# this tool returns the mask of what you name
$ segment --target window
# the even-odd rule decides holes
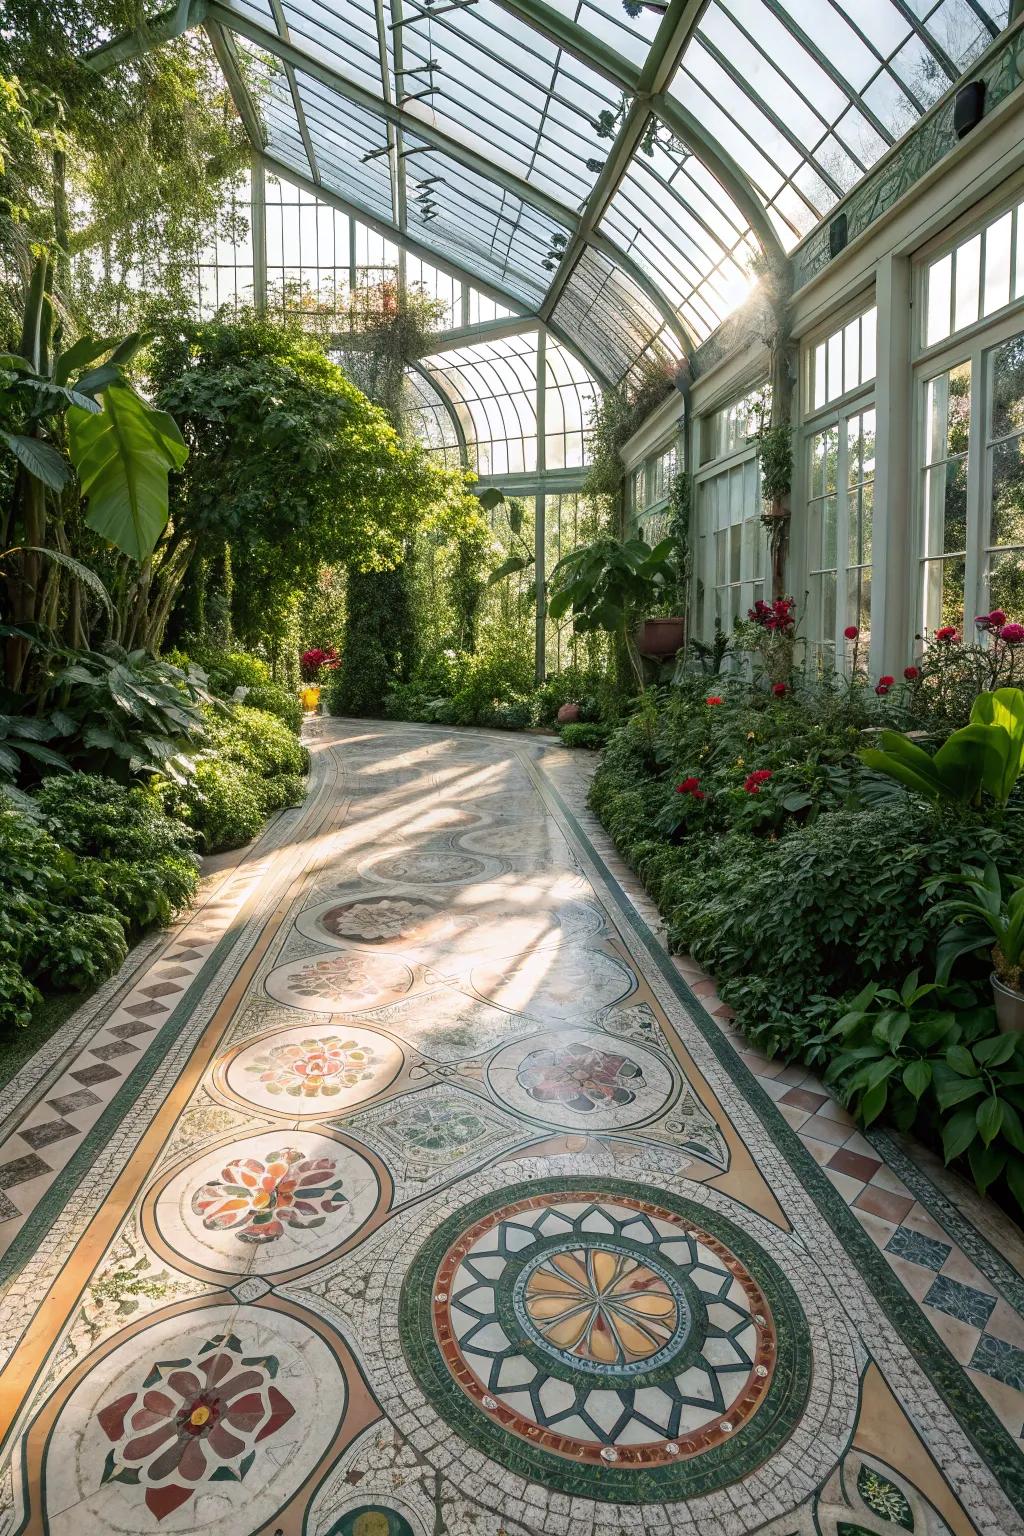
[[[653,545],[667,535],[668,523],[667,503],[679,466],[678,445],[674,441],[649,457],[632,471],[629,479],[630,499],[633,527],[638,535]]]
[[[862,652],[870,644],[873,507],[876,419],[871,390],[875,374],[876,309],[872,306],[810,345],[807,354],[807,400],[811,403],[805,430],[810,592],[808,636],[818,659],[831,666],[848,660],[853,649],[842,633],[849,627],[858,628]]]
[[[809,375],[807,397],[811,411],[819,411],[874,380],[876,368],[876,343],[877,311],[873,306],[818,342],[809,353]]]
[[[770,390],[766,384],[737,397],[700,421],[700,438],[705,461],[696,477],[694,632],[699,638],[710,640],[717,625],[730,632],[736,619],[744,619],[757,600],[765,597],[768,565],[767,538],[763,522],[757,435],[770,412]]]
[[[1024,618],[1024,336],[1018,319],[1006,319],[968,347],[923,369],[919,392],[921,416],[918,487],[921,567],[918,625],[928,632],[947,625],[971,634],[974,616],[998,607],[1015,623]]]
[[[989,221],[983,229],[964,238],[949,251],[926,266],[924,274],[924,345],[932,347],[982,319],[993,315],[1024,295],[1024,204],[1019,204]]]
[[[763,385],[704,418],[701,424],[701,464],[721,458],[747,447],[751,439],[757,436],[771,421],[771,385]]]

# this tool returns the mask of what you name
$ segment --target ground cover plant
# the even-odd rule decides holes
[[[1018,1128],[1024,1061],[1016,1044],[997,1034],[987,977],[993,962],[976,932],[950,936],[950,914],[962,913],[965,880],[1011,891],[1024,859],[1024,795],[1020,787],[1023,695],[988,685],[1012,680],[1017,641],[994,657],[956,641],[937,639],[901,679],[806,675],[794,664],[715,674],[683,672],[671,688],[649,689],[610,739],[592,785],[590,803],[659,905],[674,949],[688,952],[715,975],[720,994],[751,1041],[768,1053],[805,1061],[823,1072],[866,1124],[882,1116],[939,1141],[948,1157],[963,1158],[978,1183],[1024,1198],[1024,1134]]]

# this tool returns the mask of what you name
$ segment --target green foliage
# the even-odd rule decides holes
[[[673,546],[672,540],[664,540],[653,549],[639,538],[621,542],[609,536],[572,551],[558,562],[550,577],[549,615],[555,621],[571,611],[574,628],[580,633],[596,629],[611,633],[621,632],[625,624],[644,610],[656,606],[666,588],[675,581],[675,570],[669,562]]]
[[[301,728],[302,720],[302,706],[295,693],[274,683],[262,683],[251,687],[245,695],[244,701],[247,706],[276,716],[293,732],[297,734]]]
[[[244,704],[235,705],[225,714],[209,711],[207,716],[211,739],[211,749],[219,760],[237,763],[267,777],[280,773],[299,774],[308,771],[308,753],[295,734],[277,717]]]
[[[991,950],[997,976],[1007,986],[1016,991],[1022,991],[1022,968],[1024,964],[1024,880],[1011,874],[1006,879],[1011,893],[1004,899],[1000,871],[990,859],[983,867],[966,865],[959,876],[946,876],[942,883],[947,886],[965,885],[967,894],[951,895],[937,907],[934,916],[949,919],[949,925],[940,939],[937,957],[937,977],[942,982],[947,982],[954,962],[963,955],[986,949]]]
[[[1004,807],[1024,767],[1024,692],[1016,688],[1002,688],[993,693],[983,693],[974,701],[969,724],[952,733],[933,756],[905,736],[892,732],[882,732],[879,747],[861,752],[862,761],[871,769],[892,778],[912,790],[932,800],[964,804],[979,803],[983,792],[989,795],[998,807]]]
[[[88,508],[87,526],[138,562],[151,555],[168,520],[168,473],[182,467],[189,452],[172,417],[149,406],[126,382],[110,382],[103,394],[104,411],[95,415],[73,404],[68,416],[70,452]]]
[[[758,436],[762,491],[763,499],[769,503],[789,496],[792,482],[793,460],[792,428],[789,422],[782,422],[763,430]]]
[[[581,748],[598,750],[604,746],[608,737],[608,727],[597,723],[578,722],[565,724],[560,731],[562,745],[571,748]]]
[[[326,693],[326,706],[333,715],[381,716],[385,709],[385,698],[393,684],[407,682],[414,662],[416,641],[410,597],[408,568],[401,566],[390,571],[372,572],[350,571],[347,592],[346,625],[341,664],[331,676]]]
[[[172,806],[197,832],[205,852],[214,853],[244,845],[257,835],[265,818],[267,803],[265,790],[254,773],[237,762],[211,759],[200,762],[186,789],[174,795]]]

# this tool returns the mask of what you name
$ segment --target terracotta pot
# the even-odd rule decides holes
[[[580,720],[581,713],[580,704],[572,702],[567,702],[560,707],[557,713],[556,719],[558,724],[576,723]]]
[[[1004,985],[993,972],[990,977],[994,1005],[1000,1031],[1006,1033],[1024,1032],[1024,993],[1018,992]]]
[[[635,642],[638,652],[644,656],[663,659],[671,658],[680,650],[684,642],[685,622],[683,618],[671,617],[667,618],[651,618],[644,621],[638,626],[635,637]]]

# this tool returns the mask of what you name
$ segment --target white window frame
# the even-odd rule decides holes
[[[991,354],[1002,344],[1024,333],[1024,298],[1000,312],[999,318],[977,323],[939,347],[925,349],[914,365],[915,408],[914,519],[916,545],[914,610],[917,633],[922,633],[926,622],[924,568],[929,557],[925,549],[925,459],[927,444],[927,387],[930,380],[956,366],[970,363],[971,381],[967,479],[967,508],[963,632],[968,641],[974,636],[974,616],[989,609],[988,578],[988,539],[992,486],[991,464],[986,431],[990,393]]]
[[[693,507],[691,517],[691,534],[694,550],[691,602],[695,635],[706,642],[710,642],[715,629],[716,559],[716,528],[702,528],[707,487],[710,482],[749,463],[753,464],[760,503],[759,443],[756,437],[752,437],[729,452],[701,463],[693,475]],[[699,458],[706,423],[721,412],[767,384],[766,378],[733,389],[701,414],[694,424],[693,440],[697,445]],[[770,583],[770,559],[766,529],[760,531],[764,591],[767,595]],[[756,579],[748,567],[748,550],[742,541],[740,586]]]
[[[848,622],[845,606],[846,583],[850,570],[863,568],[849,565],[849,421],[867,410],[875,409],[878,372],[878,328],[876,299],[873,293],[829,317],[827,322],[803,339],[801,375],[801,422],[799,436],[799,483],[805,488],[802,502],[806,536],[805,568],[809,594],[807,643],[811,654],[835,664],[837,670],[848,670],[852,653],[842,633]],[[835,334],[844,334],[851,322],[875,311],[876,320],[875,372],[873,376],[815,410],[813,406],[814,364],[816,349]],[[821,566],[821,530],[812,495],[811,444],[819,434],[835,427],[838,438],[836,474],[836,595],[834,632],[831,638],[824,634],[820,575],[834,568]],[[877,528],[874,506],[872,516],[872,632],[874,628],[874,605],[882,596],[875,591],[875,543]],[[870,658],[862,651],[862,659],[870,665]]]

